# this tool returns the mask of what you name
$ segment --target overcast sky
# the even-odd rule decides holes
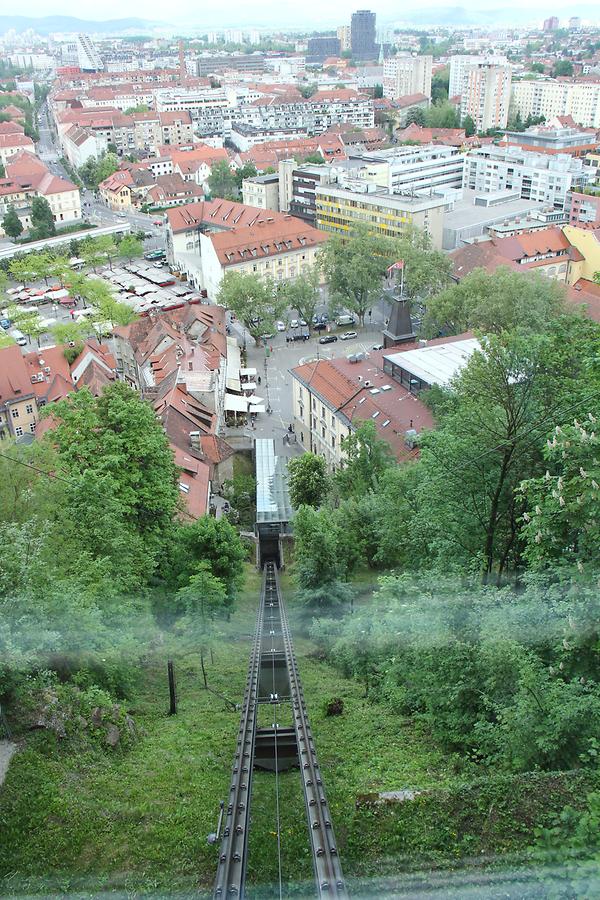
[[[199,26],[231,28],[253,24],[262,27],[275,27],[293,24],[302,27],[326,28],[349,21],[352,12],[357,8],[371,8],[382,22],[402,21],[403,7],[409,13],[416,9],[451,9],[455,7],[478,10],[486,9],[480,0],[461,0],[447,4],[440,0],[421,0],[417,6],[405,6],[397,0],[380,0],[370,3],[349,3],[345,0],[302,0],[301,4],[270,0],[229,0],[228,4],[200,3],[196,0],[180,0],[172,5],[160,0],[105,0],[98,4],[83,3],[79,0],[25,0],[22,4],[12,5],[11,11],[16,14],[33,16],[70,15],[96,20],[136,16],[158,21],[185,22],[191,27]],[[531,0],[525,6],[521,0],[495,0],[488,7],[505,10],[513,8],[519,11],[519,20],[525,14],[527,18],[535,19],[554,12],[544,0]],[[574,14],[573,6],[560,9],[555,14],[565,16]]]

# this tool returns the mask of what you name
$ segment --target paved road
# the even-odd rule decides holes
[[[269,403],[273,411],[271,415],[265,413],[258,416],[255,430],[246,429],[246,433],[254,437],[275,438],[277,452],[289,455],[302,451],[298,444],[289,446],[283,443],[283,439],[293,418],[292,411],[292,377],[289,370],[306,361],[317,358],[331,359],[342,358],[357,352],[370,352],[375,344],[379,344],[382,339],[380,330],[368,326],[364,328],[355,327],[359,336],[353,340],[320,346],[318,332],[305,342],[285,343],[285,333],[278,333],[267,344],[273,351],[268,357],[264,347],[256,347],[253,340],[247,337],[247,365],[257,369],[257,375],[261,377],[261,384],[257,386],[257,395]],[[342,334],[345,328],[334,329],[335,333]]]

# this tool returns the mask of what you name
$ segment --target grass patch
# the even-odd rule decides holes
[[[111,754],[96,749],[74,754],[41,732],[30,735],[25,748],[13,758],[4,787],[0,789],[0,894],[124,891],[133,896],[149,892],[202,896],[211,894],[218,851],[205,840],[216,826],[220,801],[227,796],[239,718],[217,696],[203,689],[196,654],[183,655],[167,631],[161,648],[149,647],[137,695],[128,706],[143,734],[130,751]],[[479,854],[515,853],[531,843],[533,825],[548,823],[563,804],[581,804],[593,779],[579,774],[486,778],[463,784],[453,772],[451,761],[435,748],[427,734],[364,698],[362,688],[314,656],[314,645],[299,636],[296,646],[307,704],[345,875],[350,881],[425,866],[449,866]],[[237,703],[243,695],[261,576],[248,565],[245,587],[230,621],[222,623],[222,636],[209,671],[209,685]],[[278,879],[274,775],[255,772],[248,876],[250,898],[277,896]],[[283,882],[288,896],[312,894],[312,868],[299,774],[295,771],[280,777]],[[404,788],[425,792],[413,802],[377,805],[356,802],[361,795]],[[175,659],[179,704],[178,716],[168,717],[167,658]],[[334,696],[344,699],[344,715],[327,718],[323,704]],[[264,706],[260,722],[267,722],[276,711]],[[276,720],[285,723],[288,711],[282,706]]]

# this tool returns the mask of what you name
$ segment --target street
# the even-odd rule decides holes
[[[253,339],[246,333],[247,365],[256,369],[262,383],[257,386],[257,395],[265,400],[265,407],[272,407],[272,414],[262,413],[258,415],[254,430],[248,426],[243,430],[247,436],[255,438],[274,438],[277,452],[281,455],[294,455],[302,450],[299,444],[293,442],[289,445],[283,441],[293,420],[292,409],[292,377],[289,370],[309,360],[344,358],[349,355],[360,352],[370,352],[375,344],[382,343],[381,329],[373,326],[353,327],[358,333],[357,339],[322,345],[318,342],[322,333],[314,332],[309,340],[286,343],[284,333],[277,333],[267,344],[273,351],[268,357],[264,346],[257,347]],[[243,330],[239,323],[234,322],[231,330],[238,338],[238,343],[243,344]],[[341,327],[331,330],[339,337],[347,328]],[[232,435],[242,429],[231,429]]]

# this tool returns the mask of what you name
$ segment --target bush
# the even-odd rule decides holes
[[[81,686],[74,681],[62,684],[55,672],[43,670],[33,674],[27,674],[16,689],[13,707],[13,719],[17,729],[24,730],[40,729],[53,733],[57,739],[95,744],[107,748],[130,747],[136,738],[135,724],[122,705],[116,703],[110,693],[90,682],[89,673],[83,672],[80,679]]]

